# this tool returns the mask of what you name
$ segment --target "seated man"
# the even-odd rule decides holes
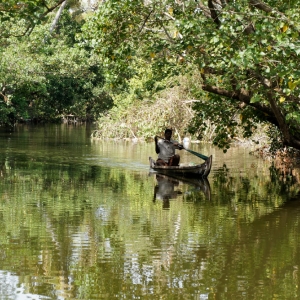
[[[178,143],[178,142],[171,139],[172,134],[172,130],[170,129],[166,129],[165,132],[165,139],[159,139],[159,141],[157,135],[155,138],[155,149],[158,156],[156,163],[157,166],[177,166],[179,165],[180,157],[178,154],[175,154],[175,149],[183,150],[183,146],[179,144]]]

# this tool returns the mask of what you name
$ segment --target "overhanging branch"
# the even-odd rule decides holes
[[[266,120],[275,125],[278,126],[278,123],[276,119],[272,110],[266,106],[263,105],[257,102],[255,103],[251,103],[252,94],[247,91],[248,90],[243,89],[235,91],[230,91],[214,86],[206,85],[202,85],[202,89],[205,91],[221,96],[238,101],[239,102],[245,103],[247,105],[252,107],[265,114],[266,114]]]
[[[292,134],[291,130],[288,125],[285,121],[285,118],[277,104],[274,96],[270,91],[267,96],[270,104],[270,108],[259,103],[251,103],[251,93],[244,89],[237,91],[230,91],[215,86],[205,85],[201,85],[203,90],[214,94],[232,99],[241,102],[245,103],[247,105],[252,107],[265,114],[265,120],[275,125],[279,128],[283,135],[284,143],[287,146],[293,147],[300,150],[300,140],[298,135]]]

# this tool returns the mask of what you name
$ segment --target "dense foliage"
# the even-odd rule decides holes
[[[300,148],[299,71],[299,11],[300,5],[298,1],[276,1],[268,0],[264,2],[257,0],[227,1],[174,1],[170,0],[158,1],[140,1],[136,0],[120,1],[111,0],[105,2],[84,26],[82,43],[92,48],[99,57],[106,71],[106,78],[112,88],[117,89],[126,85],[127,80],[134,76],[139,58],[151,65],[157,80],[177,74],[189,74],[197,69],[201,76],[202,89],[194,90],[194,95],[200,100],[194,107],[196,112],[195,121],[191,129],[193,133],[200,132],[205,126],[208,119],[217,124],[215,143],[225,149],[230,139],[236,135],[237,126],[241,126],[245,137],[250,136],[257,123],[266,122],[277,127],[281,133],[283,145]]]
[[[138,138],[151,139],[155,135],[163,134],[166,127],[172,127],[177,139],[181,141],[183,137],[187,133],[185,130],[190,123],[194,115],[192,108],[193,100],[190,99],[192,96],[188,88],[191,84],[190,80],[185,76],[172,77],[168,80],[159,81],[157,84],[153,85],[152,91],[146,90],[147,81],[154,75],[148,67],[144,67],[138,74],[128,81],[128,86],[126,90],[113,96],[115,105],[109,113],[98,119],[98,128],[93,135],[96,138],[123,138],[127,139],[134,138]],[[151,94],[155,90],[160,90],[163,84],[164,90]],[[181,82],[180,87],[173,82]]]
[[[174,126],[181,137],[187,130],[197,137],[203,137],[203,133],[211,131],[214,144],[226,150],[233,138],[240,135],[248,139],[259,126],[267,124],[276,146],[288,146],[300,149],[299,70],[299,11],[300,5],[298,1],[251,0],[233,1],[220,0],[194,1],[154,0],[148,1],[128,0],[92,1],[97,9],[83,14],[82,5],[90,1],[62,0],[32,1],[0,0],[0,53],[0,119],[1,123],[10,123],[23,119],[52,120],[70,114],[86,119],[99,118],[100,132],[111,132],[114,123],[120,129],[116,134],[120,137],[148,137],[166,126]],[[183,111],[189,111],[189,117],[181,117]],[[173,97],[177,85],[181,90]]]
[[[38,2],[28,1],[22,7],[18,4],[10,6],[10,2],[6,2],[0,5],[0,12],[2,30],[0,37],[0,49],[1,53],[0,66],[0,122],[9,124],[22,120],[52,121],[71,114],[81,119],[88,120],[96,119],[101,113],[109,109],[112,104],[111,97],[104,92],[103,87],[104,80],[101,67],[96,60],[88,51],[76,47],[75,36],[80,30],[83,21],[77,20],[68,9],[62,11],[59,17],[59,22],[51,32],[53,16],[52,9],[56,8],[57,4],[49,2],[47,6],[40,6]],[[32,16],[35,16],[35,22],[32,21]],[[49,20],[45,18],[48,12]]]

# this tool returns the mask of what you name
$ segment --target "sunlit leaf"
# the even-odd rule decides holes
[[[285,101],[285,97],[280,97],[279,101],[281,102],[279,103],[283,103]]]
[[[288,86],[290,90],[294,90],[297,84],[295,82],[291,81],[289,81],[288,84]]]
[[[150,52],[150,57],[153,58],[155,57],[155,53],[154,52]]]
[[[289,28],[288,25],[285,24],[282,28],[283,29],[281,29],[284,34],[288,29]]]

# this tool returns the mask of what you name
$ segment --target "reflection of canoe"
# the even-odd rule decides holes
[[[160,183],[164,181],[173,183],[174,187],[179,185],[179,183],[186,184],[190,185],[203,192],[205,196],[206,199],[209,200],[211,199],[211,190],[209,182],[207,178],[199,178],[180,176],[175,175],[169,176],[171,175],[156,174],[156,178],[159,184]],[[165,194],[170,194],[165,188],[164,193]]]
[[[191,166],[186,166],[182,165],[178,166],[156,166],[155,164],[155,160],[153,160],[150,156],[149,158],[150,168],[155,171],[161,174],[172,175],[177,175],[185,177],[187,177],[206,178],[209,174],[211,169],[212,163],[212,156],[211,156],[202,164]]]

